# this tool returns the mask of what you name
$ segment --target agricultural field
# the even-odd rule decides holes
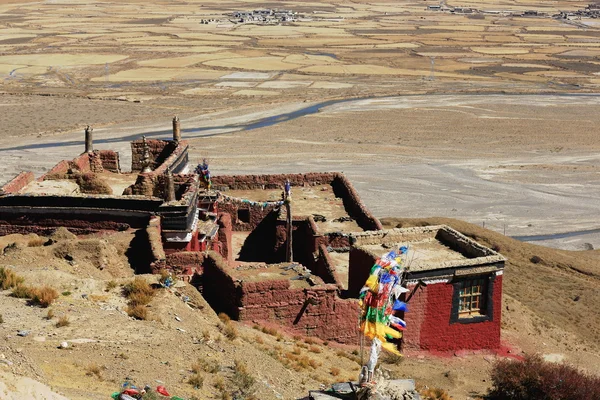
[[[561,90],[595,91],[600,83],[600,33],[594,20],[558,20],[551,17],[561,10],[577,10],[587,5],[582,1],[543,2],[511,1],[445,3],[445,7],[477,8],[477,13],[462,14],[427,9],[435,1],[323,2],[245,2],[176,1],[163,4],[152,2],[119,2],[85,3],[67,0],[37,3],[11,1],[0,1],[0,73],[5,91],[31,93],[50,91],[100,97],[146,100],[157,95],[179,95],[189,97],[208,97],[239,96],[260,101],[302,96],[306,98],[397,94],[402,92],[446,89],[479,91],[500,90],[522,91]],[[233,11],[268,7],[291,10],[299,14],[295,21],[276,24],[241,23],[230,17]],[[536,10],[540,16],[521,16],[525,10]]]

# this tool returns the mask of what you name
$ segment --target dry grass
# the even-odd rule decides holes
[[[133,281],[125,285],[123,289],[123,292],[126,298],[128,299],[131,306],[142,305],[146,305],[150,303],[155,293],[155,291],[149,283],[144,279],[140,277],[136,277]]]
[[[39,238],[33,238],[28,241],[28,247],[39,247],[43,246],[46,241],[46,239],[38,237]]]
[[[12,297],[26,299],[30,299],[32,296],[32,288],[28,286],[21,284],[19,284],[13,289],[10,295]]]
[[[243,362],[239,360],[235,360],[234,365],[234,374],[232,378],[232,382],[235,386],[241,398],[247,398],[253,395],[254,391],[255,379],[249,372],[247,366]]]
[[[85,374],[88,376],[95,376],[99,379],[102,380],[102,371],[106,369],[106,367],[93,363],[85,367]]]
[[[213,374],[219,372],[221,368],[218,362],[214,360],[197,359],[197,362],[192,365],[191,370],[194,374],[198,374],[202,372],[205,372]]]
[[[452,400],[452,398],[445,390],[438,388],[428,388],[420,391],[420,393],[423,397],[423,400]]]
[[[105,291],[109,292],[114,289],[118,286],[117,282],[113,280],[112,280],[108,282],[107,282],[105,287]]]
[[[18,284],[13,290],[10,295],[16,298],[21,298],[30,299],[30,304],[39,306],[43,308],[49,307],[59,296],[58,292],[54,289],[48,286],[43,286],[39,288]]]
[[[50,306],[59,296],[58,292],[54,289],[48,286],[44,286],[40,288],[33,288],[31,300],[31,304],[42,306],[40,307],[46,308]]]
[[[222,333],[230,340],[235,340],[238,336],[238,332],[235,326],[230,322],[229,322],[224,325],[222,329]]]
[[[197,373],[195,373],[188,378],[187,383],[191,385],[196,389],[198,389],[202,388],[204,381],[204,380],[203,376]]]
[[[61,316],[56,323],[56,325],[55,325],[57,328],[69,326],[70,325],[70,321],[68,317],[69,316]]]
[[[148,313],[147,309],[145,305],[129,305],[126,310],[128,316],[132,317],[139,320],[147,320],[148,318]]]
[[[0,289],[5,290],[16,287],[23,284],[24,278],[20,277],[12,270],[5,267],[0,267]]]
[[[341,372],[339,368],[335,367],[331,367],[330,370],[330,374],[333,376],[338,376],[340,373]]]
[[[52,309],[48,309],[47,312],[46,317],[45,315],[44,319],[49,320],[53,319],[55,315],[54,316],[54,311]]]
[[[309,350],[309,352],[318,354],[322,352],[322,351],[319,347],[315,346],[310,346],[308,350]]]
[[[229,316],[227,314],[223,313],[219,313],[218,316],[218,317],[223,323],[227,323],[231,320]]]

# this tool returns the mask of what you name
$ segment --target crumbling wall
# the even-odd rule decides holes
[[[90,155],[87,153],[83,153],[69,162],[71,170],[72,169],[76,169],[83,173],[87,172],[91,172],[90,159]]]
[[[10,181],[4,185],[1,189],[2,192],[7,193],[18,193],[22,189],[35,180],[34,173],[30,172],[23,171],[16,176]]]
[[[120,164],[119,153],[115,151],[111,150],[101,150],[93,152],[98,154],[101,162],[102,168],[107,171],[115,173],[121,173]]]
[[[429,283],[427,287],[421,287],[409,301],[409,311],[403,315],[407,325],[403,340],[404,345],[410,348],[438,351],[496,349],[500,347],[501,324],[501,318],[502,274],[494,277],[492,288],[492,319],[487,321],[471,322],[467,320],[452,322],[453,300],[454,286],[451,282]],[[409,285],[409,289],[414,289],[414,285]]]
[[[350,217],[352,217],[363,230],[381,230],[383,227],[378,219],[372,215],[370,211],[361,201],[360,197],[351,183],[344,174],[337,174],[331,183],[335,196],[343,199],[344,206]]]
[[[334,285],[325,285],[302,289],[298,288],[291,288],[289,280],[274,280],[276,281],[246,282],[241,282],[241,305],[239,319],[243,321],[265,323],[276,323],[288,331],[308,336],[314,336],[327,341],[335,341],[341,343],[356,344],[358,340],[357,318],[359,311],[357,300],[343,300],[338,297],[338,288]]]

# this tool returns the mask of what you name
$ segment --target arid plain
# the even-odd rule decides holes
[[[587,312],[597,299],[598,273],[584,274],[527,263],[531,253],[552,261],[559,253],[562,265],[597,261],[596,251],[580,251],[599,247],[600,179],[600,24],[594,19],[557,20],[551,15],[586,8],[586,1],[446,1],[443,7],[471,7],[481,12],[461,14],[426,9],[441,3],[433,1],[220,2],[200,1],[37,1],[0,0],[0,160],[0,184],[24,169],[41,174],[57,162],[83,152],[83,127],[93,125],[96,149],[119,149],[123,165],[129,165],[129,141],[142,135],[169,137],[171,116],[180,115],[184,137],[191,141],[193,162],[208,158],[213,174],[324,171],[343,171],[350,177],[365,202],[378,217],[449,217],[465,220],[513,237],[574,232],[572,237],[544,237],[535,242],[574,252],[548,253],[491,236],[469,227],[492,244],[500,243],[517,262],[507,269],[506,314],[503,337],[510,347],[557,356],[598,374],[598,311]],[[199,350],[188,336],[176,345],[175,324],[151,322],[142,326],[111,310],[98,310],[105,302],[117,308],[124,301],[115,293],[103,293],[104,281],[112,278],[85,264],[81,268],[89,277],[28,250],[4,256],[0,264],[14,266],[29,279],[54,283],[77,279],[73,298],[87,292],[106,297],[90,305],[82,300],[60,301],[58,313],[78,310],[73,325],[57,337],[94,338],[95,342],[80,342],[72,353],[59,353],[55,370],[50,363],[56,356],[51,326],[38,329],[49,341],[21,344],[19,350],[8,338],[0,352],[21,361],[15,372],[40,380],[71,398],[101,398],[126,374],[150,380],[171,374],[170,385],[195,394],[183,381],[190,361],[179,353]],[[429,385],[439,385],[459,399],[485,392],[490,359],[483,355],[460,357],[442,360],[409,358],[396,369]],[[225,364],[232,354],[258,360],[265,385],[260,384],[262,398],[289,398],[324,381],[311,376],[281,377],[278,364],[249,343],[258,335],[271,347],[280,346],[274,338],[240,327],[243,339],[221,345],[227,352],[214,357]],[[271,25],[233,22],[231,12],[267,8],[286,8],[299,13],[297,21]],[[214,317],[192,315],[171,298],[162,299],[186,317],[186,331],[207,323],[212,337],[220,337]],[[112,367],[100,384],[84,374],[76,359],[83,354]],[[4,314],[34,325],[42,315],[3,295],[0,303],[15,310]],[[159,348],[162,338],[173,338],[166,350],[175,355],[168,366],[159,355],[148,357],[148,348]],[[111,332],[106,341],[99,336],[111,317],[136,334]],[[33,264],[44,261],[60,272],[39,277]],[[335,351],[323,349],[323,366],[316,374],[326,375]],[[532,280],[542,292],[529,296],[520,275]],[[0,324],[1,337],[13,335],[20,323]],[[358,367],[345,358],[342,367],[345,379]],[[555,289],[541,277],[546,272],[557,286],[566,279],[570,287]],[[571,299],[585,292],[575,311],[570,309]],[[131,360],[114,360],[130,348]],[[526,10],[537,10],[540,16],[521,17]],[[559,321],[550,305],[561,306]],[[149,368],[138,368],[137,362],[148,362]]]

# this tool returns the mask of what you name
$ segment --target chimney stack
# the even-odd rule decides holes
[[[93,129],[88,124],[85,129],[85,152],[88,153],[93,151],[93,139],[92,135]]]
[[[181,140],[180,120],[179,120],[178,116],[174,116],[173,121],[173,141],[178,142]]]

